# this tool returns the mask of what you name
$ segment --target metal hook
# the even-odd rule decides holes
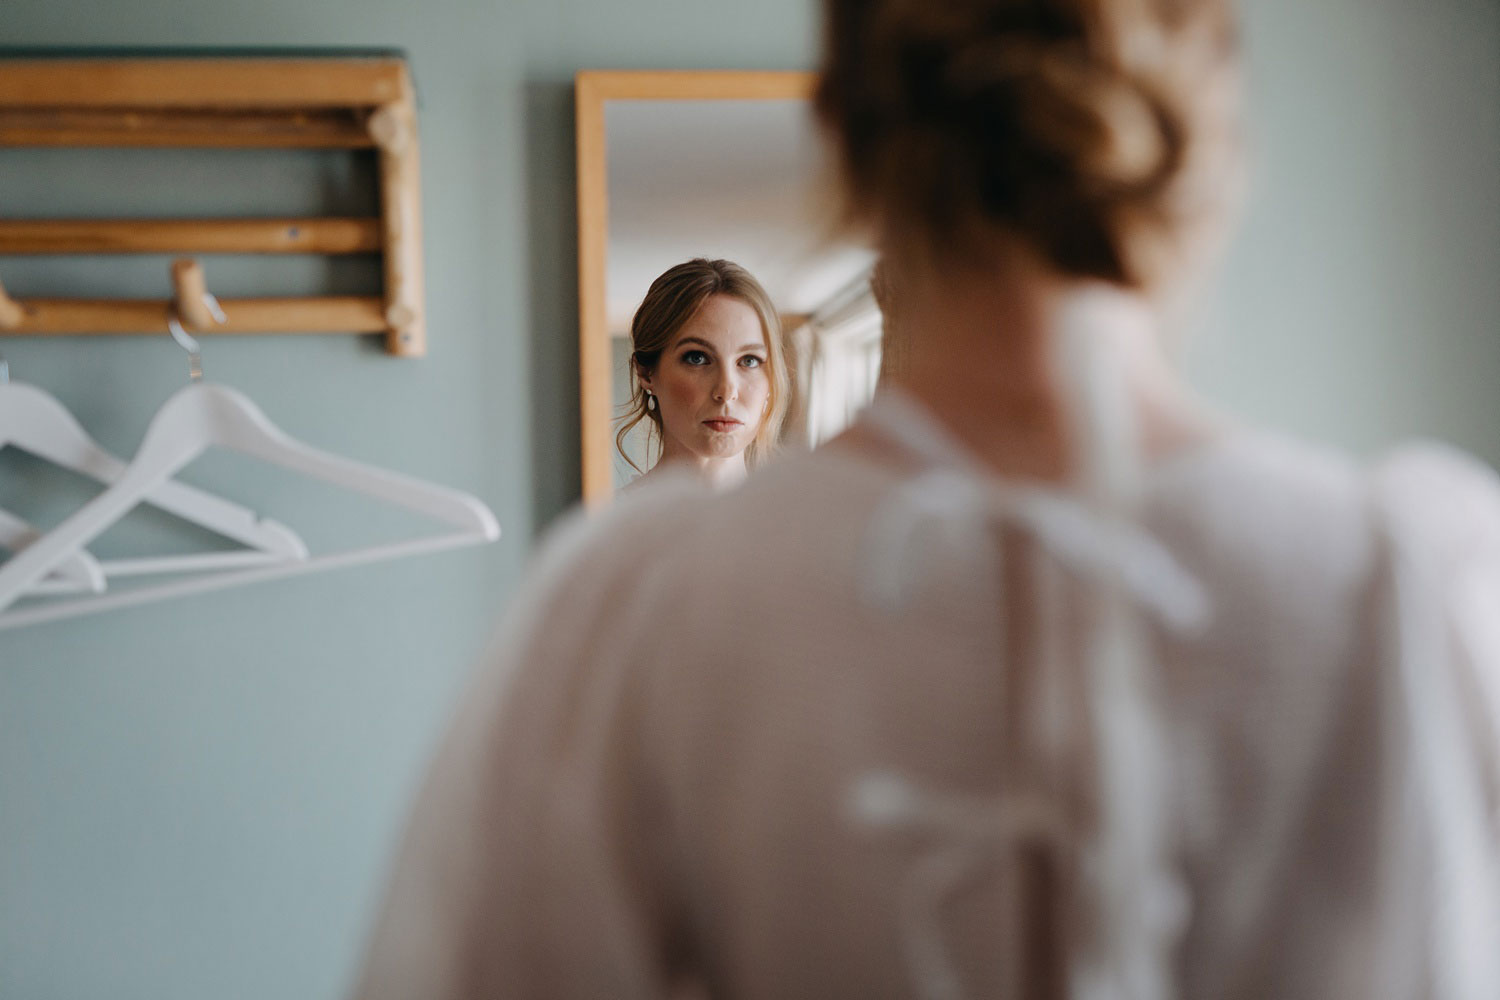
[[[227,314],[223,310],[219,301],[213,294],[205,291],[203,294],[203,300],[209,309],[216,323],[220,324],[224,324],[228,322]]]
[[[168,331],[179,346],[188,352],[190,365],[190,380],[195,381],[202,381],[201,343],[186,331],[180,320],[176,304],[170,307],[168,317]],[[216,323],[223,324],[228,321],[227,315],[216,297],[205,290],[202,294],[202,299]]]
[[[196,382],[202,380],[203,374],[201,356],[201,346],[198,340],[187,333],[180,322],[174,306],[169,313],[167,324],[169,332],[176,343],[188,352],[190,380]],[[223,315],[215,300],[209,308],[216,310],[216,317]]]
[[[168,310],[168,329],[175,341],[188,352],[190,361],[190,376],[194,382],[202,380],[201,348],[197,339],[188,334],[183,324],[184,317],[196,327],[202,329],[213,323],[227,324],[228,318],[216,297],[207,291],[201,266],[194,258],[182,258],[172,262],[171,271],[174,295]]]

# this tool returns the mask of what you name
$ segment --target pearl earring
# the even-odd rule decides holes
[[[650,412],[655,411],[657,404],[655,395],[648,391],[646,395],[647,395],[646,409]]]

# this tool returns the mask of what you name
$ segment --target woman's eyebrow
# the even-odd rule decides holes
[[[678,341],[675,346],[679,347],[690,344],[701,346],[710,352],[717,354],[717,350],[710,342],[694,336],[687,336]],[[742,346],[734,353],[741,354],[752,352],[762,352],[766,349],[763,341]]]

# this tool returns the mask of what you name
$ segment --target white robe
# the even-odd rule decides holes
[[[1251,998],[1500,998],[1500,741],[1500,484],[1474,461],[1433,447],[1401,452],[1371,470],[1268,436],[1239,432],[1146,471],[1135,548],[1103,546],[1066,495],[1029,494],[1023,503],[952,459],[957,451],[930,422],[898,457],[842,444],[770,465],[733,493],[715,498],[678,481],[631,493],[602,516],[575,519],[551,538],[422,789],[357,994],[362,998],[659,997],[695,980],[713,996],[749,998],[1147,996]],[[1100,573],[1121,584],[1145,632],[1141,722],[1158,753],[1133,762],[1115,788],[1157,839],[1125,895],[1095,891],[1110,869],[1097,844],[1115,705],[1090,688]],[[888,399],[865,424],[877,433],[913,418]],[[1132,977],[1130,953],[1160,979]]]

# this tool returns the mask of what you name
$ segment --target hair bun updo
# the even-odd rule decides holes
[[[941,257],[983,250],[986,235],[998,230],[1021,236],[1062,272],[1144,289],[1159,282],[1176,262],[1186,238],[1214,201],[1223,201],[1223,159],[1202,155],[1221,143],[1231,114],[1215,96],[1233,53],[1231,23],[1221,0],[829,0],[825,59],[816,101],[820,118],[835,138],[852,212]]]

